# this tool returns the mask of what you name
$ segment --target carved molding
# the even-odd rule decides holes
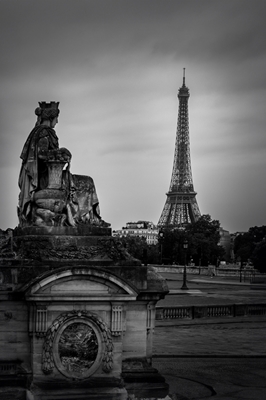
[[[147,315],[146,326],[147,330],[153,329],[154,328],[155,312],[155,305],[153,303],[149,303],[147,306]]]
[[[41,307],[36,309],[35,329],[35,333],[37,337],[43,337],[45,334],[47,330],[47,307],[45,306]]]
[[[18,249],[19,247],[18,256],[21,259],[39,260],[38,262],[46,260],[60,261],[65,260],[102,260],[106,262],[127,262],[131,265],[141,265],[140,261],[131,256],[117,239],[107,236],[100,236],[96,241],[94,237],[87,236],[86,239],[81,235],[60,235],[55,238],[51,235],[47,235],[27,235],[17,237]]]
[[[31,303],[29,309],[29,326],[28,328],[29,334],[31,337],[34,333],[37,337],[41,337],[45,336],[47,329],[47,306],[43,305],[39,305],[37,306],[33,303]]]
[[[122,332],[123,328],[122,329],[123,325],[122,310],[123,310],[121,305],[114,305],[112,306],[111,325],[111,331],[113,336],[120,336]]]
[[[103,371],[107,373],[111,371],[113,366],[113,344],[110,330],[104,321],[99,317],[91,313],[84,310],[75,310],[70,312],[62,314],[56,318],[48,330],[46,334],[45,340],[43,345],[42,362],[42,369],[45,374],[49,374],[53,371],[55,364],[54,356],[53,351],[53,345],[56,334],[59,328],[67,322],[78,318],[82,321],[83,320],[90,320],[94,322],[100,330],[104,346],[104,350],[102,360],[102,367]]]

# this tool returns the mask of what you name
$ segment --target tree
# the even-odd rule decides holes
[[[158,246],[156,245],[148,245],[146,241],[145,237],[133,236],[127,236],[120,239],[122,243],[127,250],[133,257],[138,259],[144,264],[158,264],[160,256],[158,250]]]
[[[161,259],[162,263],[172,264],[173,263],[180,264],[184,263],[184,250],[182,245],[186,238],[185,231],[183,230],[172,228],[167,228],[162,230],[163,231],[163,235],[161,238],[159,234],[159,244],[161,255]]]
[[[212,263],[216,264],[218,258],[222,258],[224,254],[224,249],[218,245],[220,238],[219,229],[220,225],[219,221],[211,219],[210,215],[202,215],[197,222],[189,224],[181,229],[174,228],[164,229],[163,232],[163,238],[159,238],[159,244],[163,251],[163,259],[169,263],[173,263],[184,264],[185,261],[189,261],[192,257],[197,265],[207,265],[208,263]],[[184,242],[188,241],[188,249],[184,250]]]
[[[251,227],[249,230],[250,237],[252,242],[252,250],[253,250],[251,255],[250,258],[253,263],[255,268],[259,270],[261,272],[266,272],[266,226],[254,226],[256,227]]]
[[[266,271],[266,240],[264,237],[263,240],[261,242],[257,243],[253,252],[251,256],[251,259],[254,264],[254,267],[260,271],[260,272],[265,273]]]
[[[266,272],[266,226],[255,226],[250,228],[248,232],[240,234],[235,238],[234,243],[234,252],[236,257],[240,259],[242,265],[250,260],[253,262],[255,268],[262,272]]]
[[[136,258],[142,261],[143,257],[144,249],[146,249],[147,245],[146,241],[144,237],[132,236],[128,236],[121,238],[121,241],[124,246],[131,255]]]
[[[234,243],[234,253],[237,260],[240,260],[241,264],[242,267],[243,263],[243,262],[247,262],[251,257],[252,253],[254,249],[253,236],[249,233],[251,232],[245,232],[247,233],[240,234],[235,238]]]
[[[206,214],[207,215],[203,215],[194,223],[189,224],[186,229],[186,233],[188,238],[191,257],[194,259],[196,264],[201,265],[207,265],[211,263],[216,265],[217,259],[223,257],[225,252],[223,248],[218,244],[220,239],[220,232],[219,234],[220,222],[217,220],[212,220],[210,215]]]

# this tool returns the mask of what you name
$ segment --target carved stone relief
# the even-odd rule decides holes
[[[113,366],[113,346],[111,332],[103,320],[99,317],[93,314],[83,310],[67,312],[56,318],[46,333],[43,349],[42,358],[42,369],[45,374],[49,374],[53,372],[55,366],[65,376],[73,379],[83,379],[93,374],[99,367],[102,363],[102,370],[107,373],[110,372]]]
[[[57,346],[58,356],[61,367],[68,375],[79,378],[87,376],[90,369],[94,363],[97,357],[99,348],[97,336],[91,325],[79,322],[72,323],[65,327],[59,338]]]

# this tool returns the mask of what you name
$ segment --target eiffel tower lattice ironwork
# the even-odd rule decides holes
[[[185,84],[185,69],[184,67],[183,84],[178,93],[179,104],[176,139],[174,160],[169,192],[165,194],[168,196],[158,223],[158,227],[181,227],[187,224],[197,221],[200,216],[200,212],[196,198],[196,193],[194,189],[192,177],[190,153],[189,129],[188,108],[189,90]]]

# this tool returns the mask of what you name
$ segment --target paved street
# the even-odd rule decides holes
[[[206,399],[213,397],[218,400],[249,399],[255,400],[266,398],[266,342],[265,338],[266,324],[266,316],[245,317],[203,318],[191,320],[178,320],[156,321],[154,344],[153,349],[154,355],[153,364],[165,378],[170,387],[168,398],[174,400]],[[168,279],[169,288],[179,294],[169,294],[166,299],[161,301],[158,305],[194,305],[266,303],[266,291],[250,290],[250,286],[233,280],[216,278],[188,276],[189,293],[177,290],[182,286],[182,275],[172,274],[161,274]]]
[[[189,290],[188,292],[180,290],[182,283],[182,274],[161,273],[162,276],[167,279],[167,283],[171,293],[178,293],[168,295],[165,299],[158,302],[157,306],[174,305],[195,305],[236,304],[246,303],[244,304],[266,303],[266,290],[251,290],[249,282],[239,282],[239,279],[216,277],[212,278],[207,276],[193,275],[188,275],[187,286]]]
[[[266,326],[266,316],[264,317],[222,318],[205,320],[201,319],[188,321],[177,321],[174,326],[174,322],[167,322],[163,327],[163,322],[156,326],[153,350],[153,355],[174,355],[178,356],[182,355],[189,356],[249,356],[266,356],[266,342],[265,338]]]
[[[234,358],[167,358],[156,358],[153,363],[154,367],[157,368],[164,377],[169,385],[169,396],[165,399],[180,400],[201,400],[205,399],[226,400],[232,400],[236,399],[241,400],[262,400],[266,398],[266,359],[254,358],[244,358],[240,359]]]

